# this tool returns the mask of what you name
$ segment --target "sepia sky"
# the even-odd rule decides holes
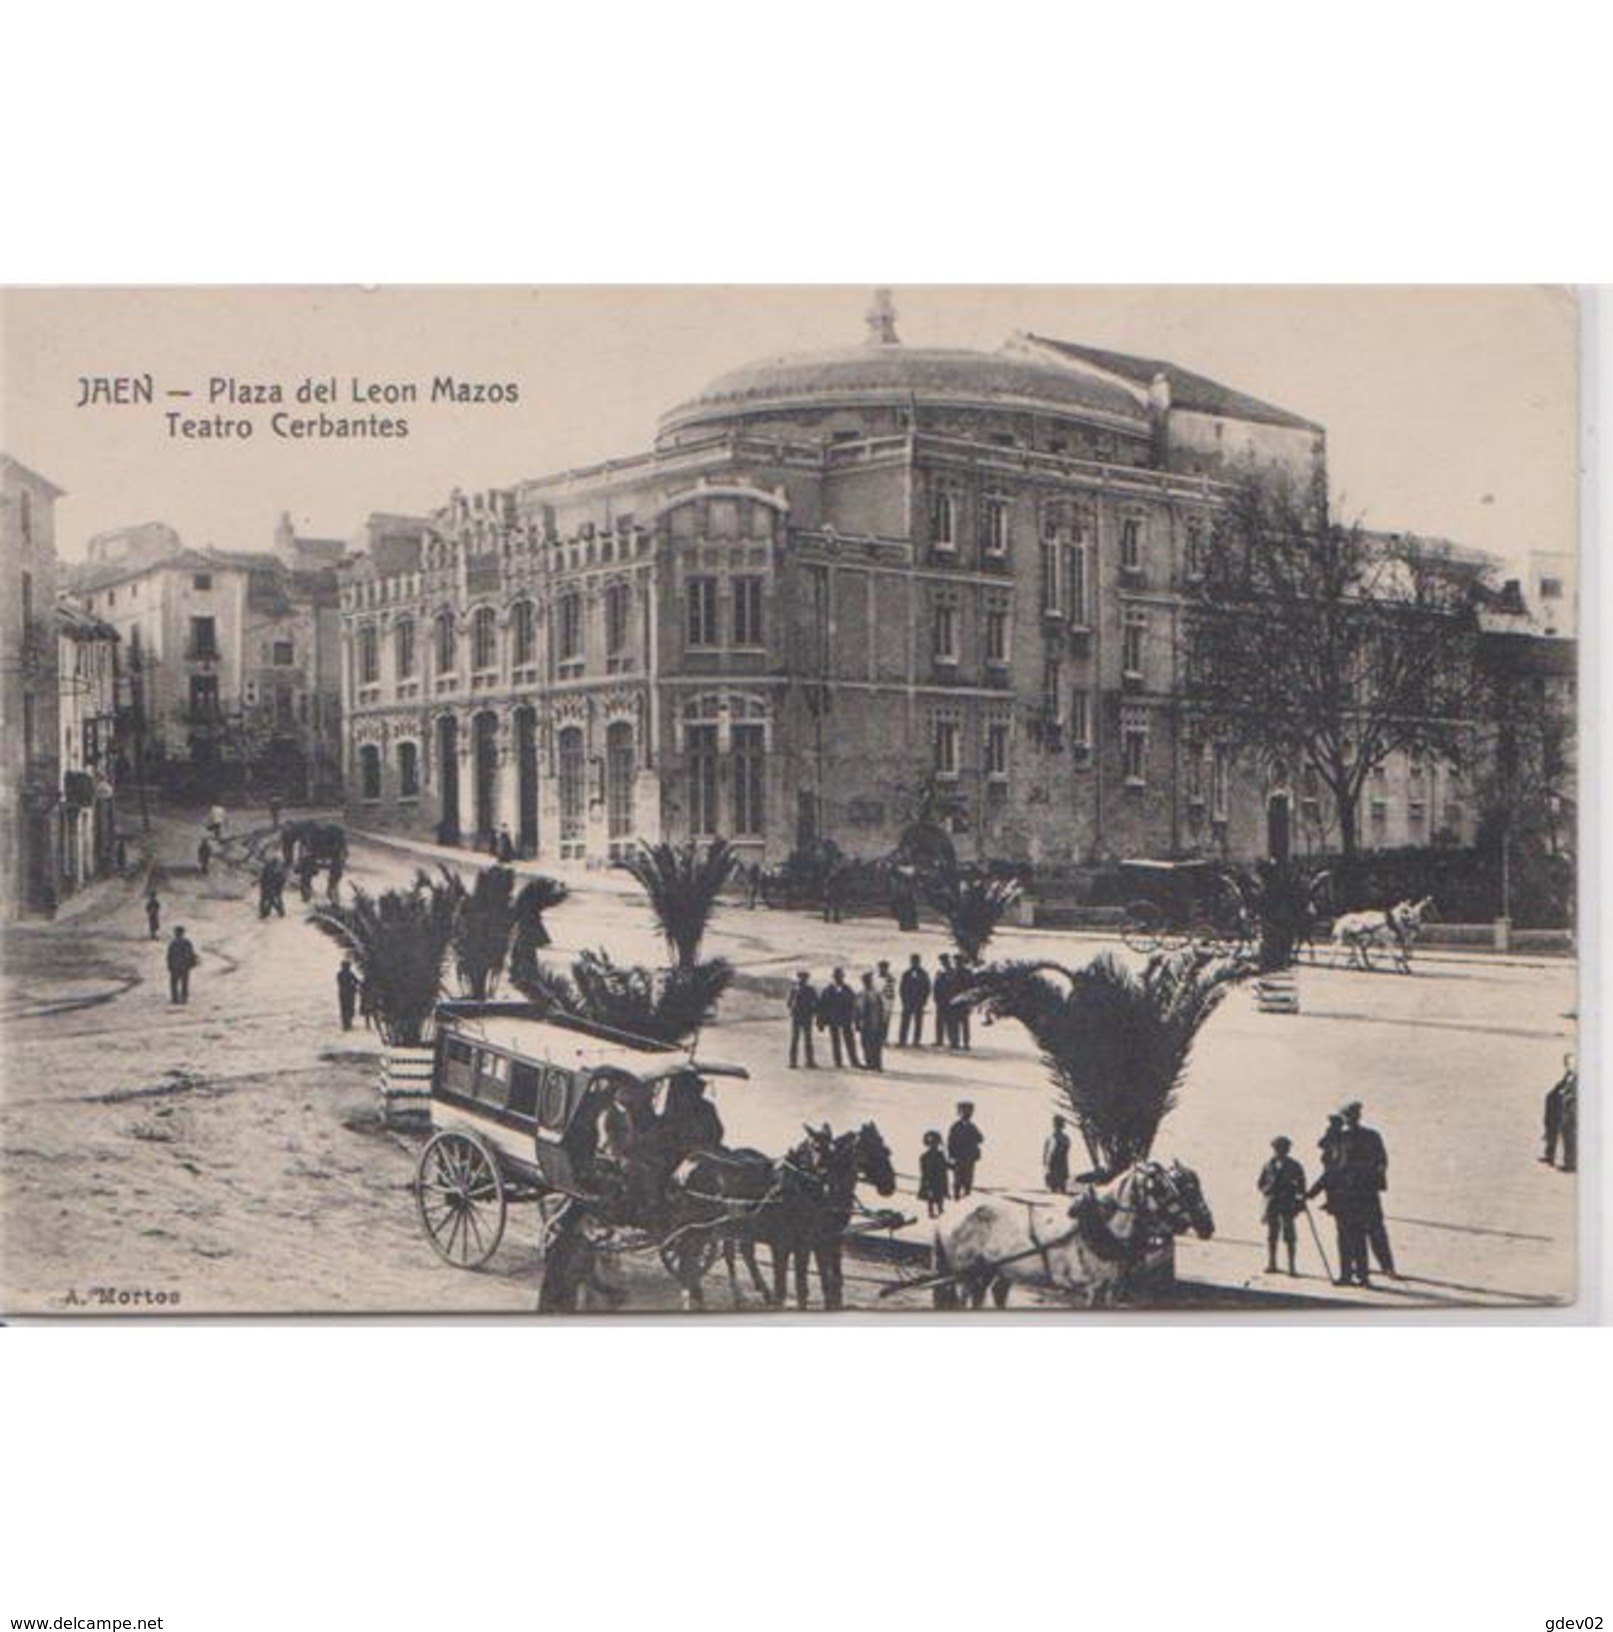
[[[456,486],[470,490],[647,449],[659,414],[726,369],[762,356],[860,343],[868,287],[670,287],[9,290],[0,296],[0,446],[69,491],[58,509],[58,552],[74,560],[94,532],[143,520],[169,521],[190,544],[263,550],[283,509],[304,533],[350,538],[370,510],[426,511]],[[916,287],[895,289],[900,337],[910,344],[997,348],[1016,328],[1171,360],[1319,422],[1327,428],[1332,488],[1344,511],[1377,526],[1444,535],[1518,563],[1531,548],[1571,548],[1575,540],[1577,308],[1568,292],[1534,288]],[[429,382],[434,374],[519,385],[519,406],[420,404],[389,409],[327,404],[326,414],[390,413],[410,418],[410,437],[391,441],[287,441],[269,434],[269,406],[209,408],[203,394],[212,375],[292,386],[305,376],[390,380]],[[154,374],[156,405],[75,407],[80,374]],[[171,440],[164,414],[251,413],[258,433],[246,442]],[[162,398],[167,387],[196,391],[190,401]],[[321,411],[285,402],[292,415]]]

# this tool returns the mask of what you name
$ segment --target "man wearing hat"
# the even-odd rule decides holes
[[[802,969],[797,972],[796,984],[788,991],[787,1006],[791,1024],[789,1051],[789,1067],[797,1068],[799,1052],[804,1048],[806,1068],[815,1068],[813,1037],[813,1024],[818,1011],[818,995],[812,984],[809,970]]]
[[[1296,1218],[1305,1208],[1307,1192],[1306,1178],[1301,1164],[1290,1155],[1292,1143],[1287,1136],[1278,1136],[1271,1141],[1272,1157],[1262,1168],[1258,1181],[1259,1192],[1265,1197],[1263,1220],[1267,1228],[1268,1260],[1267,1273],[1277,1272],[1277,1244],[1280,1236],[1286,1249],[1289,1276],[1296,1275]]]
[[[953,1168],[953,1193],[955,1199],[971,1194],[975,1169],[979,1159],[984,1140],[982,1134],[973,1121],[974,1106],[972,1102],[959,1102],[957,1106],[957,1119],[949,1130],[947,1138],[947,1154]]]
[[[1343,1114],[1329,1115],[1327,1128],[1318,1142],[1322,1170],[1306,1193],[1306,1200],[1323,1195],[1323,1208],[1334,1217],[1340,1263],[1337,1284],[1367,1284],[1366,1242],[1359,1221],[1359,1210],[1352,1205],[1349,1190],[1349,1178],[1343,1165],[1345,1125]]]
[[[1352,1100],[1340,1109],[1344,1127],[1342,1158],[1348,1181],[1347,1187],[1360,1229],[1381,1270],[1391,1277],[1396,1277],[1395,1263],[1384,1220],[1381,1197],[1387,1186],[1388,1156],[1383,1138],[1377,1131],[1361,1123],[1362,1103]],[[1364,1248],[1361,1253],[1362,1280],[1366,1274],[1366,1256]]]

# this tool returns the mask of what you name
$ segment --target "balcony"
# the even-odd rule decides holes
[[[184,653],[184,661],[191,663],[216,663],[221,661],[222,655],[216,644],[194,644],[187,644]]]

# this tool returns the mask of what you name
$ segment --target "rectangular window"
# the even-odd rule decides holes
[[[1068,604],[1068,615],[1073,623],[1084,626],[1089,622],[1088,604],[1087,546],[1084,542],[1075,542],[1065,548]]]
[[[719,771],[718,750],[718,729],[716,725],[689,726],[686,731],[689,772],[690,831],[695,837],[711,837],[717,833],[719,820],[718,782]]]
[[[397,749],[399,787],[399,797],[403,799],[413,799],[418,797],[420,792],[419,763],[419,746],[410,740],[398,744]]]
[[[934,548],[948,550],[956,548],[958,505],[956,494],[943,489],[937,489],[931,496],[931,540]]]
[[[1540,595],[1542,599],[1561,599],[1563,594],[1562,580],[1552,577],[1543,577],[1540,581]]]
[[[689,578],[687,585],[687,645],[692,648],[709,648],[719,645],[718,610],[718,581],[714,576]]]
[[[1183,567],[1184,575],[1188,581],[1196,581],[1203,577],[1203,519],[1196,516],[1186,520],[1183,555]]]
[[[294,644],[290,641],[276,641],[273,646],[273,665],[283,667],[294,665]]]
[[[1057,657],[1049,657],[1044,661],[1042,695],[1042,704],[1045,721],[1051,725],[1063,724],[1062,705],[1061,665]]]
[[[1212,820],[1224,824],[1228,818],[1228,801],[1231,751],[1227,743],[1215,743],[1211,752],[1211,786],[1210,799]]]
[[[984,554],[989,557],[1001,558],[1007,555],[1009,546],[1009,501],[1005,496],[991,495],[984,500],[981,513],[981,546]]]
[[[1061,548],[1057,540],[1044,538],[1041,544],[1040,557],[1040,603],[1045,615],[1060,615],[1062,611],[1062,599]]]
[[[415,674],[416,661],[415,646],[415,626],[413,620],[404,620],[397,625],[395,631],[395,650],[396,678],[401,681],[412,679]]]
[[[579,661],[582,656],[582,597],[575,592],[569,592],[561,596],[559,603],[559,660],[563,663]]]
[[[1125,614],[1122,635],[1122,670],[1127,679],[1141,679],[1143,674],[1144,650],[1147,628],[1147,614],[1139,611],[1132,611]]]
[[[1069,733],[1072,746],[1082,749],[1090,749],[1091,743],[1090,710],[1090,696],[1085,690],[1078,688],[1072,691],[1070,700],[1071,708],[1069,726]]]
[[[757,575],[741,575],[732,579],[733,623],[733,640],[735,645],[757,647],[765,645],[763,618],[763,578]]]
[[[935,661],[942,664],[955,664],[958,660],[957,633],[957,607],[949,601],[941,601],[935,606],[933,636],[933,653]]]
[[[361,797],[367,801],[378,801],[381,796],[381,764],[379,747],[372,743],[361,746],[359,753],[361,780]]]
[[[1008,760],[1009,726],[1003,722],[990,722],[987,727],[985,748],[986,770],[988,777],[995,780],[1006,780],[1008,775]]]
[[[1131,785],[1141,785],[1146,783],[1148,734],[1146,728],[1130,725],[1123,730],[1123,755],[1125,781]]]
[[[216,621],[212,616],[191,618],[191,639],[189,656],[194,660],[214,660],[219,656],[216,635]]]
[[[1006,666],[1009,660],[1009,614],[1006,606],[995,604],[988,606],[985,615],[984,642],[986,663],[995,666]]]
[[[1132,573],[1140,572],[1143,566],[1142,547],[1142,520],[1135,516],[1127,516],[1121,520],[1120,559],[1122,570]]]
[[[737,837],[761,837],[764,832],[764,789],[765,755],[764,727],[757,724],[737,724],[732,727],[732,747],[733,827]]]
[[[212,590],[212,575],[208,573],[195,573],[192,578],[193,591],[205,592]]]
[[[958,750],[959,724],[954,720],[937,720],[934,729],[934,768],[937,775],[950,778],[957,776],[959,768]]]
[[[358,630],[358,672],[359,684],[364,686],[377,684],[379,677],[379,654],[377,629],[372,625],[366,624]]]
[[[626,652],[629,641],[630,589],[625,582],[610,585],[606,592],[605,603],[607,652],[611,657],[620,657]]]

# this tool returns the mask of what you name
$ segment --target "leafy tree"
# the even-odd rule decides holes
[[[735,977],[733,968],[724,958],[662,968],[617,965],[604,951],[586,951],[573,961],[568,972],[558,971],[528,957],[512,966],[511,978],[526,997],[553,1012],[578,1017],[642,1037],[674,1044],[686,1043],[713,1018],[718,1002]]]
[[[1207,726],[1271,761],[1312,768],[1332,797],[1345,864],[1357,854],[1361,795],[1371,773],[1397,752],[1461,761],[1475,694],[1477,623],[1472,596],[1479,575],[1440,546],[1331,521],[1320,489],[1302,493],[1279,482],[1250,480],[1238,486],[1208,545],[1186,621],[1187,694],[1192,709]]]
[[[1152,957],[1141,975],[1105,953],[1080,970],[1049,962],[1011,962],[990,967],[974,976],[963,995],[997,1017],[1017,1020],[1026,1027],[1042,1052],[1043,1062],[1082,1135],[1096,1170],[1112,1177],[1150,1154],[1159,1129],[1182,1083],[1195,1037],[1243,971],[1236,962],[1191,949]]]
[[[364,986],[366,1000],[382,1038],[388,1046],[420,1046],[443,988],[444,970],[458,917],[455,895],[442,884],[421,873],[412,889],[392,889],[375,896],[355,885],[347,902],[322,904],[310,914],[315,927],[351,956]]]
[[[738,855],[725,840],[719,839],[703,847],[692,842],[676,846],[663,842],[652,846],[641,844],[625,865],[647,894],[653,914],[678,967],[694,965],[719,895],[738,865]]]

